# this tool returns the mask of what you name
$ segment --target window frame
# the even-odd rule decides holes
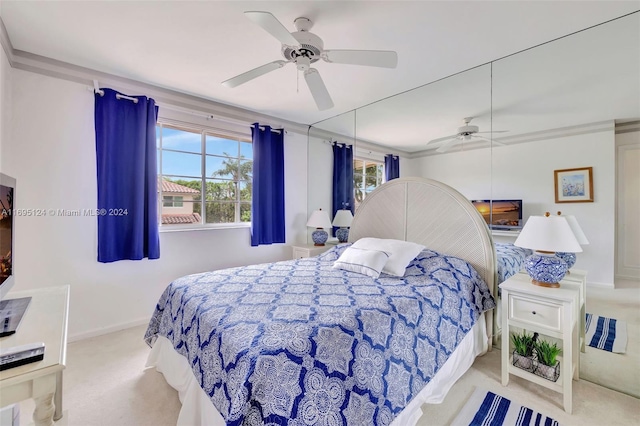
[[[354,156],[353,161],[353,171],[354,201],[356,205],[354,209],[356,211],[360,204],[365,200],[367,195],[366,188],[366,179],[367,175],[366,173],[367,165],[370,164],[381,166],[376,168],[376,183],[379,182],[381,183],[375,185],[374,189],[386,182],[384,182],[384,161],[375,160],[373,159],[360,156]],[[363,162],[362,173],[356,173],[356,161],[360,161]],[[356,191],[359,189],[362,191],[363,196],[361,202],[357,202]],[[359,188],[356,185],[356,175],[362,176],[362,186]]]
[[[252,144],[250,132],[245,133],[159,117],[155,129],[160,132],[156,136],[157,163],[159,183],[165,177],[172,180],[179,179],[200,180],[200,200],[188,201],[182,203],[201,203],[201,208],[199,212],[201,218],[199,223],[180,224],[162,224],[162,213],[164,194],[161,185],[158,189],[158,224],[160,232],[203,230],[238,228],[248,228],[252,225],[250,221],[246,222],[241,222],[242,206],[247,204],[251,206],[253,200],[243,200],[239,189],[240,185],[236,185],[236,197],[234,201],[214,200],[206,200],[207,181],[217,180],[236,182],[232,179],[224,178],[212,178],[207,176],[206,163],[207,157],[227,159],[226,157],[215,154],[207,154],[206,149],[207,136],[215,137],[237,142],[238,149],[235,156],[227,157],[235,160],[240,164],[242,148],[241,142]],[[200,165],[201,175],[198,177],[174,174],[163,174],[163,152],[171,152],[188,154],[200,156]],[[199,134],[200,138],[200,152],[195,152],[163,147],[163,128],[168,128],[180,131]],[[207,203],[234,203],[234,222],[206,223],[206,209]],[[238,183],[253,183],[253,175],[250,180],[237,180]],[[253,162],[253,158],[243,160]]]

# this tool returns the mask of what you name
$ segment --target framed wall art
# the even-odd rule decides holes
[[[594,202],[593,185],[593,176],[592,167],[557,170],[554,171],[555,191],[555,203],[586,202]]]

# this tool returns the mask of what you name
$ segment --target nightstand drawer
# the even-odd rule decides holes
[[[515,320],[524,323],[541,326],[550,330],[562,332],[562,305],[551,303],[533,298],[524,297],[519,295],[515,295],[509,294],[509,319]]]

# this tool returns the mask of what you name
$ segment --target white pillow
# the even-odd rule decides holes
[[[367,275],[373,278],[378,278],[384,266],[387,262],[389,258],[389,255],[383,251],[363,249],[348,247],[336,261],[334,262],[333,269],[340,269],[348,271]]]
[[[406,268],[409,264],[425,247],[425,246],[411,242],[392,239],[387,239],[369,238],[362,238],[355,242],[351,247],[356,248],[381,251],[387,252],[390,256],[382,271],[387,274],[399,277],[404,276]]]

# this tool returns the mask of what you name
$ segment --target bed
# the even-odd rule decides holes
[[[410,262],[402,279],[383,274],[377,279],[333,268],[333,263],[350,244],[338,246],[317,257],[236,268],[184,277],[172,282],[161,296],[144,339],[153,347],[147,363],[163,373],[168,383],[179,391],[182,407],[177,424],[238,425],[335,425],[342,424],[415,425],[425,402],[440,403],[451,386],[471,365],[476,356],[491,348],[496,268],[495,248],[483,219],[465,197],[443,183],[421,178],[402,178],[386,183],[367,196],[352,222],[349,243],[368,237],[416,242],[426,247]]]
[[[532,250],[515,246],[515,245],[508,243],[496,243],[495,244],[497,259],[497,284],[501,283],[510,277],[519,272],[523,269],[525,259],[528,255],[532,254]]]

